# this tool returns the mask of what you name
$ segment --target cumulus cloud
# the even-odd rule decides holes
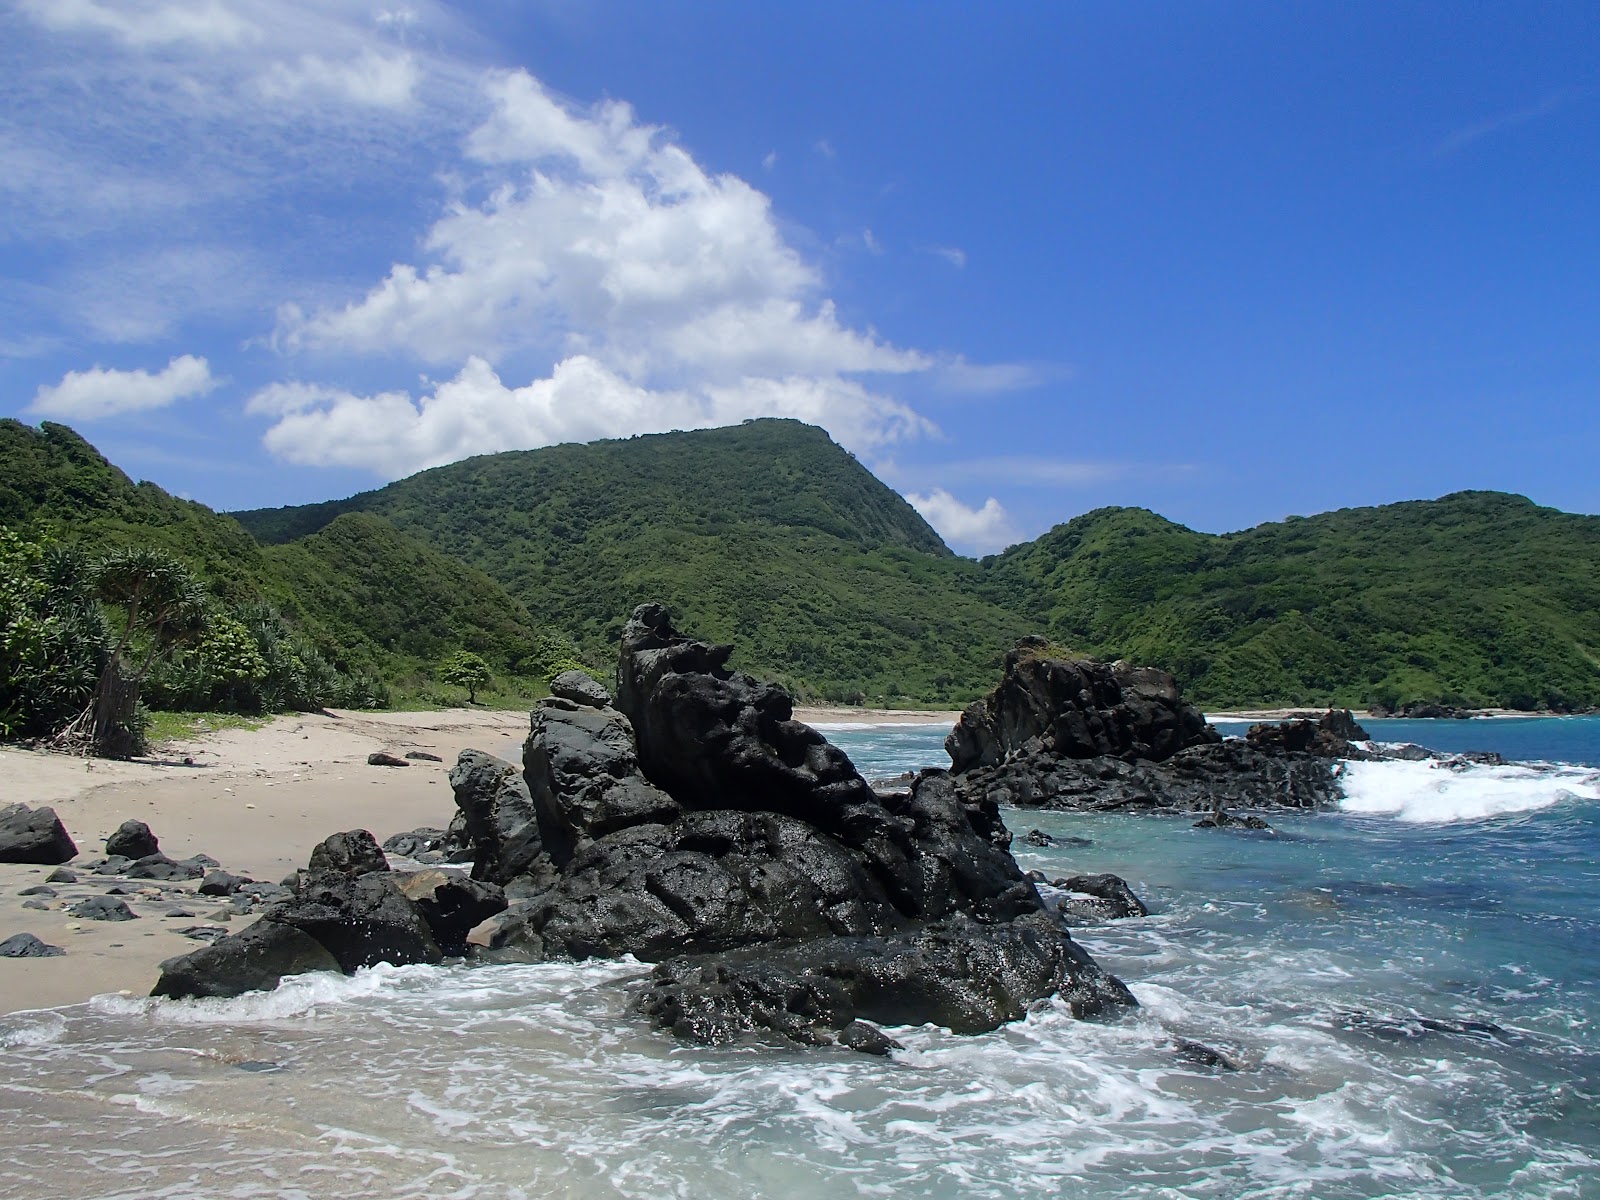
[[[145,370],[119,370],[96,367],[89,370],[68,372],[58,384],[39,387],[30,410],[33,414],[76,420],[93,420],[134,412],[165,408],[178,401],[209,393],[218,385],[205,358],[186,355],[172,359],[164,369],[153,374]]]
[[[996,498],[990,496],[981,507],[973,508],[963,503],[942,488],[934,488],[925,494],[911,493],[905,497],[912,505],[946,541],[958,548],[968,549],[980,554],[996,552],[1019,540],[1020,536],[1015,529],[1008,513]]]
[[[429,230],[423,246],[434,261],[426,265],[398,264],[362,298],[343,307],[308,313],[289,306],[280,315],[280,344],[287,349],[411,354],[433,364],[459,363],[472,353],[494,360],[519,348],[593,354],[638,381],[666,378],[733,380],[752,375],[922,371],[933,364],[928,356],[889,345],[871,331],[846,328],[829,302],[819,296],[821,277],[784,241],[765,195],[735,175],[710,175],[661,128],[641,122],[627,103],[610,100],[584,110],[561,102],[525,71],[498,75],[488,88],[494,111],[466,142],[471,160],[508,171],[481,204],[456,203]]]
[[[790,416],[821,424],[848,446],[867,448],[936,431],[907,405],[870,389],[860,378],[933,371],[949,360],[889,343],[870,328],[852,327],[821,292],[822,276],[783,238],[766,196],[735,175],[707,173],[663,128],[640,121],[629,104],[613,99],[585,108],[564,102],[524,71],[495,74],[487,88],[493,111],[466,139],[466,155],[486,173],[486,193],[475,203],[458,196],[423,238],[424,263],[398,263],[362,297],[341,307],[281,310],[276,343],[285,351],[345,355],[408,355],[432,365],[467,364],[455,379],[416,401],[401,393],[366,396],[322,390],[293,412],[284,407],[288,392],[263,392],[251,407],[278,420],[266,437],[270,449],[295,461],[364,465],[386,475],[492,450],[720,424],[761,416]],[[494,365],[515,354],[550,356],[550,376],[516,388],[503,385]],[[357,431],[369,417],[375,433]]]
[[[577,355],[559,362],[550,377],[508,388],[487,361],[474,355],[456,376],[417,400],[401,390],[366,396],[315,384],[280,383],[258,391],[247,404],[249,412],[276,418],[264,440],[269,451],[289,461],[306,465],[360,467],[390,479],[477,454],[644,433],[728,425],[753,417],[788,416],[829,427],[845,444],[864,449],[927,429],[926,422],[903,404],[874,395],[852,381],[808,378],[752,380],[737,386],[700,390],[650,390],[626,380],[592,357]]]

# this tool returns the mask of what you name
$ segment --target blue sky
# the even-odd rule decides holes
[[[987,552],[1101,504],[1144,505],[1200,530],[1229,531],[1291,514],[1496,487],[1576,512],[1600,509],[1600,9],[1591,3],[697,4],[383,0],[0,0],[0,415],[73,424],[129,473],[222,509],[329,499],[469,454],[784,414],[822,423],[966,553]]]

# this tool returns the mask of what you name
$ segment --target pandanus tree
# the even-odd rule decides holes
[[[131,549],[114,552],[100,561],[92,575],[96,596],[114,614],[112,650],[101,672],[88,706],[62,731],[59,741],[92,753],[126,757],[140,748],[134,720],[140,685],[156,661],[178,647],[198,640],[206,628],[206,596],[203,586],[184,563],[162,550]]]

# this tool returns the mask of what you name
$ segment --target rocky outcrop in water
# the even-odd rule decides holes
[[[1002,681],[992,693],[968,706],[945,743],[955,773],[996,766],[1019,753],[1071,759],[1116,758],[1126,761],[1164,761],[1184,749],[1218,743],[1222,739],[1201,712],[1183,700],[1171,674],[1120,662],[1110,664],[1053,655],[1044,638],[1025,638],[1006,657]]]
[[[992,802],[962,800],[945,771],[922,772],[907,791],[879,795],[823,735],[792,719],[792,700],[782,688],[728,669],[729,649],[678,635],[662,606],[638,608],[623,633],[615,708],[603,690],[572,679],[533,712],[522,779],[540,829],[542,849],[506,887],[521,898],[494,922],[485,957],[524,960],[632,955],[659,964],[639,1004],[655,1023],[693,1040],[721,1043],[761,1030],[804,1043],[851,1041],[880,1046],[863,1032],[862,1021],[933,1021],[966,1031],[994,1028],[1043,996],[1060,993],[1085,1014],[1132,1003],[1131,995],[1075,945],[1007,851],[1010,838]],[[499,827],[481,818],[487,792],[521,797],[507,771],[468,751],[452,778],[470,829]]]
[[[489,961],[635,957],[657,964],[640,997],[639,1009],[663,1029],[709,1044],[773,1033],[801,1044],[836,1043],[879,1054],[894,1047],[870,1022],[938,1023],[966,1033],[991,1029],[1055,994],[1084,1016],[1135,1003],[1077,944],[1009,854],[1010,837],[991,798],[962,796],[946,771],[922,771],[905,790],[877,794],[841,751],[794,717],[787,692],[726,667],[731,650],[679,635],[660,605],[637,608],[623,633],[616,698],[590,678],[568,673],[532,713],[521,769],[478,750],[464,751],[449,776],[473,858],[472,879],[437,871],[394,873],[367,833],[337,834],[318,848],[290,898],[270,907],[250,929],[165,964],[160,995],[231,995],[293,969],[353,969],[374,962],[431,962],[473,946]],[[1159,698],[1138,691],[1139,712],[1161,710]],[[1190,738],[1179,717],[1171,738]]]
[[[1316,720],[1302,718],[1279,722],[1260,723],[1250,727],[1246,735],[1246,742],[1250,747],[1269,753],[1305,753],[1324,758],[1365,760],[1379,756],[1351,743],[1370,741],[1370,736],[1355,720],[1350,710],[1329,710]]]
[[[967,799],[1020,807],[1086,811],[1171,810],[1216,812],[1232,808],[1313,808],[1332,804],[1339,797],[1337,757],[1359,727],[1331,713],[1321,724],[1305,721],[1254,728],[1248,741],[1224,740],[1195,707],[1183,700],[1173,677],[1157,670],[1053,656],[1041,639],[1026,639],[1007,655],[1001,684],[988,696],[967,708],[946,742],[959,794]]]

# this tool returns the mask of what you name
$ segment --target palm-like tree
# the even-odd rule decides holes
[[[141,683],[158,657],[200,638],[206,625],[206,595],[201,583],[184,563],[164,551],[138,548],[112,552],[98,563],[93,574],[95,592],[100,602],[123,614],[121,628],[88,706],[58,737],[61,742],[95,753],[126,757],[140,748],[131,724]],[[142,639],[143,657],[131,671],[128,663]]]

